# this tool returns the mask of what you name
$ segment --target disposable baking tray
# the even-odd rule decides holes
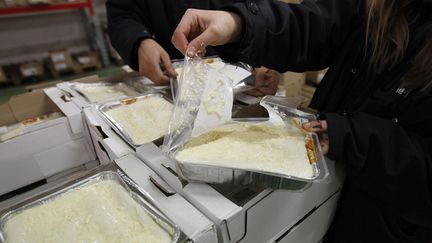
[[[0,211],[0,242],[6,242],[7,236],[4,232],[4,227],[7,221],[12,217],[27,209],[44,204],[60,196],[65,193],[77,190],[84,187],[95,183],[101,181],[111,180],[116,182],[128,191],[130,195],[154,220],[159,225],[172,236],[172,242],[186,242],[187,236],[169,219],[160,211],[156,208],[155,204],[145,191],[144,191],[128,177],[113,163],[107,165],[98,167],[98,168],[89,172],[82,176],[67,182],[24,201],[18,203],[10,207]]]
[[[104,104],[98,106],[97,109],[103,119],[111,126],[113,130],[121,136],[129,145],[133,147],[137,147],[143,145],[138,143],[134,142],[124,127],[120,124],[112,117],[106,112],[117,107],[131,104],[144,99],[148,97],[160,97],[166,100],[172,104],[172,100],[164,93],[151,93],[143,95],[132,98],[124,99],[108,102]],[[163,136],[161,137],[149,142],[153,142],[157,145],[162,144],[163,140]]]
[[[175,159],[178,172],[185,180],[192,181],[222,184],[231,184],[258,187],[262,187],[278,189],[297,190],[303,190],[309,187],[313,182],[317,182],[326,178],[328,174],[325,158],[322,154],[320,145],[319,144],[318,136],[314,133],[305,133],[305,145],[307,149],[309,159],[313,172],[313,176],[309,178],[302,178],[284,174],[248,169],[243,169],[220,166],[208,165],[195,163],[184,161],[179,161]],[[266,118],[241,118],[234,121],[249,122],[262,122],[266,120]],[[171,157],[174,158],[176,153],[182,149],[180,147],[176,149]]]
[[[109,101],[123,98],[132,97],[139,95],[139,92],[134,88],[122,82],[98,82],[94,83],[73,83],[70,85],[71,89],[78,93],[81,96],[89,103],[94,104],[98,104]],[[107,87],[105,86],[113,87],[124,92],[126,94],[125,95],[113,97],[112,98],[98,101],[92,101],[91,98],[86,95],[82,90],[86,88],[93,87]]]
[[[156,85],[154,82],[147,78],[142,76],[136,76],[138,77],[133,77],[123,80],[123,83],[133,88],[141,94],[154,93],[156,92],[170,94],[170,86],[168,85]]]

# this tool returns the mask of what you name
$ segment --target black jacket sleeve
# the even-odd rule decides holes
[[[429,127],[432,119],[422,121],[419,126],[424,127],[424,133],[409,132],[399,124],[392,121],[363,113],[343,114],[326,114],[330,145],[329,157],[347,164],[347,180],[372,197],[385,204],[390,205],[407,220],[426,227],[432,227],[432,133]]]
[[[108,20],[108,31],[112,45],[118,52],[125,62],[133,69],[138,70],[138,53],[137,53],[140,42],[144,39],[148,38],[152,38],[151,30],[151,23],[145,18],[147,9],[143,9],[143,6],[137,4],[136,0],[107,0],[106,5]]]
[[[221,56],[227,59],[244,61],[254,66],[265,66],[281,72],[290,71],[302,72],[308,70],[318,70],[327,67],[332,57],[343,44],[349,33],[355,28],[362,16],[363,0],[304,0],[302,4],[289,4],[273,0],[248,0],[243,3],[235,3],[222,9],[239,14],[244,21],[242,41],[217,48]]]

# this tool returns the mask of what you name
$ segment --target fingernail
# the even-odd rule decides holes
[[[306,129],[310,128],[311,124],[310,126],[310,123],[305,123],[301,126],[304,126],[302,127]]]
[[[193,57],[196,55],[196,51],[195,47],[191,46],[189,48],[188,46],[187,52],[187,56],[192,58]]]

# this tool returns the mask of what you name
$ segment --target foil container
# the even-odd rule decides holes
[[[143,95],[132,98],[124,99],[108,102],[98,106],[97,110],[102,118],[109,124],[111,128],[125,140],[130,146],[134,147],[138,147],[144,144],[140,144],[133,141],[130,135],[123,126],[119,123],[111,116],[106,112],[117,107],[131,104],[151,96],[156,97],[160,97],[166,100],[172,104],[172,100],[164,93],[149,93],[144,95]],[[163,141],[163,135],[161,137],[149,142],[153,142],[157,145],[161,145]]]
[[[129,192],[129,194],[133,199],[137,203],[148,213],[159,226],[172,236],[172,242],[187,242],[187,237],[184,232],[161,212],[157,208],[154,202],[148,194],[137,185],[128,177],[113,163],[104,166],[101,166],[96,169],[86,173],[78,178],[66,182],[61,185],[43,192],[30,198],[18,203],[11,207],[0,210],[0,242],[6,242],[7,236],[4,232],[4,227],[8,219],[28,209],[42,205],[68,192],[74,191],[97,182],[102,181],[111,180],[116,182]]]
[[[318,136],[314,133],[305,133],[305,145],[311,167],[313,171],[313,176],[309,178],[303,178],[285,174],[257,170],[238,168],[201,164],[185,161],[179,161],[175,159],[175,154],[181,150],[180,147],[176,149],[171,157],[175,160],[178,172],[180,176],[189,181],[223,184],[227,184],[247,186],[301,191],[306,189],[311,186],[313,182],[318,182],[324,180],[328,175],[328,170],[326,164],[325,158],[322,153],[319,143]],[[268,120],[264,118],[240,118],[233,121],[250,122],[256,123]]]
[[[124,84],[125,84],[133,88],[141,94],[154,93],[156,92],[170,94],[170,86],[168,85],[156,85],[154,82],[147,78],[142,76],[136,76],[138,77],[133,77],[123,80]]]
[[[131,86],[122,82],[98,82],[94,83],[72,83],[69,87],[81,96],[81,97],[89,103],[94,104],[98,104],[109,101],[123,98],[132,97],[139,95],[139,91],[134,88]],[[83,91],[85,88],[96,87],[107,87],[107,86],[115,88],[125,93],[125,95],[121,96],[112,97],[112,98],[99,101],[92,101],[90,97],[86,95]]]

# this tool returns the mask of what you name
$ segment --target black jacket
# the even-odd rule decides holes
[[[368,53],[365,49],[365,0],[306,0],[300,5],[291,5],[275,1],[249,0],[246,4],[237,3],[223,9],[238,13],[244,21],[243,36],[238,43],[231,44],[215,49],[226,58],[243,61],[256,66],[265,66],[282,72],[288,70],[295,71],[316,70],[329,67],[329,71],[318,88],[312,102],[312,106],[322,112],[328,121],[330,144],[329,157],[347,164],[347,177],[336,215],[327,237],[327,242],[406,242],[427,243],[432,242],[432,93],[420,95],[416,90],[401,89],[398,84],[401,77],[409,68],[410,61],[424,44],[426,34],[421,24],[414,25],[411,30],[412,36],[405,59],[397,66],[380,74],[368,72]],[[424,10],[421,22],[430,21],[431,8],[412,5]]]
[[[218,9],[227,3],[238,2],[240,0],[108,0],[106,4],[108,19],[108,31],[112,45],[119,53],[125,62],[133,69],[138,70],[138,57],[137,53],[140,42],[147,38],[153,38],[165,49],[172,59],[177,59],[185,57],[171,44],[171,38],[173,33],[185,11],[189,8],[208,9]],[[212,55],[211,50],[208,54]]]

